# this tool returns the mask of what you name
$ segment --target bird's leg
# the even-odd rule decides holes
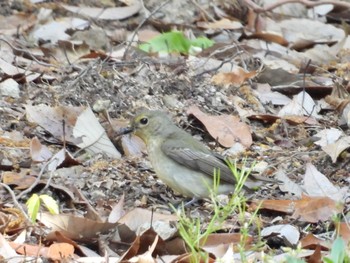
[[[187,201],[184,205],[184,207],[188,207],[193,204],[199,201],[200,200],[196,197],[193,197],[191,200]]]
[[[181,208],[186,208],[197,202],[201,200],[201,199],[194,197],[190,199],[187,199],[176,204],[174,204],[174,207],[178,210],[183,209]]]

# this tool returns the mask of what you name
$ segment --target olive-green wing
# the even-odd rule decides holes
[[[219,159],[212,153],[209,150],[205,151],[195,150],[188,147],[182,146],[174,146],[171,140],[163,143],[161,148],[164,154],[175,161],[187,167],[196,171],[199,171],[211,177],[212,177],[214,173],[214,169],[220,170],[220,179],[229,183],[235,184],[235,180],[233,175],[223,160]]]
[[[212,177],[214,173],[214,169],[220,170],[220,180],[224,181],[228,183],[234,184],[236,181],[231,171],[226,164],[225,158],[221,155],[210,151],[206,148],[202,148],[203,145],[195,144],[190,148],[185,146],[186,144],[177,140],[175,145],[173,140],[168,140],[162,144],[161,149],[165,155],[177,162],[193,170],[200,171],[208,176]],[[261,186],[264,182],[271,183],[280,183],[279,181],[272,179],[264,177],[258,175],[250,174],[245,183],[245,187],[252,189]]]

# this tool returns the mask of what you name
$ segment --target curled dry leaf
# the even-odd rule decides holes
[[[208,131],[211,136],[215,139],[217,139],[220,144],[225,147],[232,147],[236,142],[241,143],[244,147],[248,148],[252,143],[252,138],[249,126],[241,121],[238,117],[230,115],[211,116],[204,113],[196,106],[192,106],[187,110],[187,114],[193,115],[200,121],[201,121]]]

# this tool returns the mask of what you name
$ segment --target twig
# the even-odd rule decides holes
[[[216,21],[213,16],[212,16],[202,7],[195,1],[197,0],[191,0],[192,4],[196,6],[197,8],[201,10],[201,12],[203,12],[212,22],[216,22]]]
[[[0,185],[6,189],[9,193],[10,194],[15,205],[22,213],[29,222],[31,222],[31,220],[20,204],[19,205],[18,200],[15,195],[11,188],[7,185],[3,183],[0,183]]]
[[[151,17],[156,13],[163,7],[170,2],[170,0],[166,0],[168,1],[165,1],[155,9],[147,16],[142,20],[142,21],[137,27],[134,31],[134,32],[131,38],[127,47],[126,48],[122,59],[125,60],[126,57],[128,52],[129,52],[130,47],[133,42],[136,35],[140,29],[150,17]]]
[[[53,162],[57,158],[52,158],[52,159],[46,162],[41,169],[39,174],[35,181],[30,187],[23,191],[15,197],[17,198],[15,199],[20,199],[20,198],[28,193],[30,193],[37,185],[41,179],[42,176],[48,165]]]
[[[231,62],[233,58],[243,53],[243,51],[238,51],[238,52],[234,54],[228,58],[227,58],[224,60],[217,66],[213,68],[206,70],[195,75],[195,77],[198,77],[207,73],[218,70],[219,69],[225,64]],[[210,56],[208,59],[209,60]]]
[[[0,41],[2,41],[6,43],[8,45],[16,52],[27,54],[28,56],[40,65],[48,67],[52,67],[56,68],[58,67],[52,64],[47,63],[40,61],[33,55],[28,51],[27,50],[18,48],[14,46],[9,42],[3,38],[0,38]]]

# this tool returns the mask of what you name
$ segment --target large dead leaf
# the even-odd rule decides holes
[[[291,115],[302,116],[306,116],[319,117],[317,114],[316,104],[309,94],[305,92],[300,92],[298,95],[294,96],[292,101],[283,107],[278,114],[278,116],[287,116]]]
[[[92,220],[81,217],[70,215],[58,214],[60,215],[53,215],[49,213],[40,213],[38,216],[38,220],[40,220],[43,224],[51,229],[51,232],[47,236],[48,240],[57,238],[56,237],[55,231],[62,232],[63,235],[71,239],[76,240],[88,240],[97,237],[99,234],[108,232],[111,229],[116,227],[119,223],[115,223],[101,222]]]
[[[72,6],[63,4],[62,6],[67,10],[74,13],[92,18],[96,19],[109,20],[120,20],[125,19],[136,14],[140,11],[141,7],[141,5],[138,1],[134,1],[133,5],[122,7],[100,8],[99,8],[83,6]]]
[[[336,143],[329,144],[325,146],[322,147],[322,150],[326,152],[331,158],[334,164],[335,163],[336,163],[338,156],[346,149],[350,147],[350,136],[345,136],[347,137],[343,137],[335,142]]]
[[[178,221],[177,215],[172,215],[162,214],[150,211],[146,209],[139,208],[135,208],[124,215],[124,216],[120,218],[119,223],[124,224],[130,229],[135,232],[138,233],[142,232],[144,229],[148,229],[151,225],[154,229],[164,240],[170,236],[173,236],[176,231],[177,230],[168,223]],[[158,221],[165,222],[165,224],[157,223]]]
[[[54,21],[50,21],[44,25],[40,25],[35,28],[31,34],[31,37],[38,41],[41,40],[49,41],[55,45],[59,40],[66,40],[70,39],[70,35],[65,32],[69,29],[81,30],[89,26],[89,22],[85,20],[78,18],[63,18]]]
[[[27,105],[26,108],[26,113],[28,121],[36,123],[43,128],[53,135],[56,139],[63,140],[76,144],[80,142],[80,140],[73,136],[73,130],[76,120],[78,116],[84,109],[84,107],[63,106],[51,107],[43,104],[41,105],[35,105],[37,106]]]
[[[324,129],[314,135],[315,138],[319,138],[320,139],[314,142],[315,144],[320,146],[323,147],[330,144],[335,143],[343,133],[340,129],[332,128],[328,128],[330,129]]]
[[[302,200],[299,201],[296,206],[292,217],[302,221],[313,223],[317,223],[319,221],[323,221],[330,220],[334,216],[342,212],[343,206],[337,202],[327,197],[309,197],[304,195]]]
[[[122,156],[115,147],[107,136],[106,132],[97,119],[89,106],[79,115],[76,121],[75,125],[73,129],[73,134],[75,138],[80,138],[81,142],[77,143],[77,147],[78,146],[93,154],[100,153],[104,153],[113,158],[119,158]]]
[[[11,246],[20,254],[28,256],[39,256],[50,259],[50,260],[57,261],[67,259],[72,257],[74,253],[74,248],[71,244],[65,243],[56,243],[52,244],[48,247],[44,247],[40,245],[18,244],[13,242],[10,242]]]
[[[326,177],[326,176],[321,173],[317,170],[315,166],[310,163],[306,163],[306,171],[304,177],[304,183],[303,188],[305,193],[310,196],[328,197],[338,202],[345,202],[344,198],[347,192],[348,188],[346,187],[340,189],[336,186],[331,183]]]
[[[256,76],[259,72],[255,71],[248,72],[242,68],[238,67],[236,67],[230,72],[220,72],[212,77],[212,82],[217,85],[226,85],[231,84],[235,86],[239,86],[243,84],[246,80],[250,79]]]
[[[279,225],[274,225],[267,227],[266,227],[261,231],[261,235],[263,238],[267,238],[270,236],[279,237],[281,240],[286,246],[293,247],[297,245],[299,241],[300,235],[300,233],[298,229],[294,226],[287,224],[283,224]]]
[[[8,62],[0,58],[0,69],[10,76],[16,77],[22,80],[22,82],[30,82],[39,79],[44,79],[49,81],[55,79],[55,77],[50,76],[46,74],[36,73],[38,72],[33,72],[27,69],[21,68],[17,66],[15,66]]]
[[[201,121],[208,131],[211,136],[215,139],[217,139],[220,144],[225,147],[232,147],[235,143],[239,143],[248,148],[252,143],[252,138],[249,126],[241,121],[238,117],[229,115],[212,116],[204,113],[196,106],[192,106],[187,110],[187,114],[191,114]]]
[[[304,248],[309,249],[307,248],[315,249],[318,245],[322,246],[323,249],[330,249],[330,243],[326,241],[323,239],[318,238],[314,235],[311,233],[308,234],[300,240],[301,247]]]
[[[342,212],[344,206],[337,202],[327,197],[311,197],[303,195],[301,200],[272,200],[254,201],[253,204],[255,205],[250,208],[255,209],[260,205],[260,209],[266,209],[285,213],[292,214],[292,217],[304,222],[316,223],[319,221],[323,221],[330,220],[333,216]]]

